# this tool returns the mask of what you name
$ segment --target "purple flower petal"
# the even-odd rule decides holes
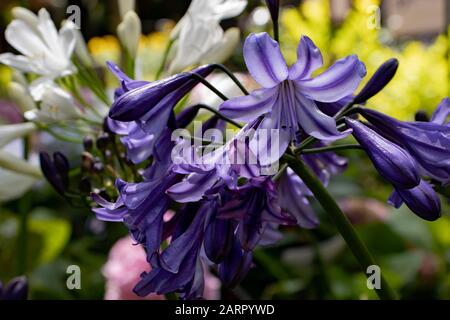
[[[435,111],[432,116],[431,122],[436,124],[443,125],[447,123],[447,119],[450,114],[450,99],[447,97],[442,100]]]
[[[297,106],[299,109],[298,114],[302,115],[297,119],[306,133],[320,140],[332,141],[346,137],[351,133],[351,130],[347,130],[343,132],[339,132],[336,127],[335,119],[321,112],[315,103],[301,94],[297,92],[296,97],[298,102]]]
[[[394,203],[395,206],[399,204],[397,197],[398,195],[403,201],[416,215],[425,220],[430,221],[434,221],[441,217],[441,203],[439,197],[433,189],[431,185],[423,180],[422,179],[420,183],[417,187],[410,189],[402,189],[398,188],[396,189],[397,195],[391,196],[390,200]]]
[[[302,93],[313,100],[324,102],[332,102],[337,101],[353,93],[359,85],[362,79],[366,74],[366,70],[364,64],[358,59],[356,55],[351,55],[336,62],[328,69],[317,77],[310,79],[297,81],[297,82]]]
[[[258,34],[250,34],[247,38],[244,45],[244,58],[248,69],[253,78],[264,88],[270,88],[274,87],[288,78],[288,68],[280,50],[278,43],[271,38],[267,33],[260,33]]]
[[[189,176],[186,180],[176,184],[169,188],[166,192],[171,198],[178,202],[184,203],[189,202],[193,202],[201,200],[206,192],[208,190],[217,182],[218,178],[216,171],[212,169],[212,171],[206,174],[202,174],[194,173]]]
[[[276,100],[278,91],[278,88],[267,89],[263,88],[258,90],[253,91],[250,95],[238,97],[224,102],[220,107],[220,112],[224,115],[235,120],[249,122],[254,120],[264,114],[270,112]]]
[[[405,150],[399,146],[381,136],[377,133],[360,122],[356,120],[346,118],[345,120],[348,126],[353,129],[353,134],[364,149],[378,171],[382,176],[396,187],[405,188],[412,188],[418,185],[420,181],[419,169],[413,157]]]
[[[323,65],[323,59],[320,50],[318,49],[310,38],[306,36],[302,36],[297,51],[297,62],[289,68],[289,80],[300,80],[305,78],[309,78],[312,73]]]
[[[281,207],[296,218],[298,225],[304,228],[314,228],[319,225],[319,221],[308,201],[306,196],[310,196],[312,194],[301,179],[289,168],[288,168],[285,174],[281,178],[278,187],[278,195]]]

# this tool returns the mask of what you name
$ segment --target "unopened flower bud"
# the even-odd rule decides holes
[[[387,61],[381,65],[368,82],[360,92],[354,99],[354,103],[357,104],[363,103],[365,102],[378,93],[391,81],[395,74],[398,68],[399,63],[397,59],[393,58]]]

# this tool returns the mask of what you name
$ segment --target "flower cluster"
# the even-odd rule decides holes
[[[333,151],[348,149],[363,149],[383,179],[390,183],[394,189],[388,202],[397,208],[404,203],[419,217],[432,221],[442,216],[439,193],[450,183],[450,99],[443,99],[430,120],[422,114],[415,122],[403,122],[366,107],[366,102],[381,91],[395,75],[398,65],[397,59],[388,60],[380,67],[360,91],[356,92],[366,74],[365,64],[355,55],[341,58],[324,71],[321,51],[308,36],[302,36],[298,45],[296,62],[288,67],[280,49],[278,33],[279,1],[266,1],[274,24],[274,39],[266,32],[249,34],[243,46],[243,59],[256,88],[250,92],[228,68],[220,64],[228,58],[239,43],[239,30],[233,28],[223,31],[220,21],[240,15],[247,5],[247,0],[193,0],[186,14],[174,28],[161,67],[154,81],[134,79],[140,68],[136,63],[141,27],[139,18],[133,10],[125,10],[117,30],[122,50],[121,66],[109,61],[107,66],[120,85],[109,95],[76,28],[67,22],[58,32],[44,8],[36,15],[24,9],[14,9],[14,20],[6,29],[6,39],[22,55],[0,54],[0,62],[16,69],[16,78],[12,90],[21,106],[26,123],[0,126],[0,147],[40,129],[55,137],[83,144],[80,169],[74,173],[66,156],[60,150],[51,156],[45,152],[40,153],[41,172],[55,190],[72,203],[90,206],[99,220],[124,223],[134,243],[145,249],[145,262],[139,255],[136,264],[145,267],[133,290],[138,296],[161,295],[177,292],[182,299],[199,299],[204,297],[205,277],[212,270],[226,287],[237,286],[251,268],[255,247],[276,244],[282,237],[285,226],[318,227],[319,221],[310,203],[315,200],[339,217],[337,228],[352,228],[325,188],[333,177],[346,169],[348,161]],[[0,150],[0,166],[37,177],[41,176],[29,165],[6,156]],[[202,100],[190,104],[190,93],[202,86],[222,101],[217,108]],[[211,82],[219,73],[244,94],[230,99],[225,91]],[[345,238],[351,231],[339,229],[350,246],[358,240],[356,235]],[[335,144],[338,140],[351,139],[351,134],[359,144]],[[106,267],[105,271],[117,285],[119,276]],[[135,274],[122,285],[128,289]],[[31,83],[23,74],[36,75]],[[364,247],[360,244],[353,247],[354,252]]]

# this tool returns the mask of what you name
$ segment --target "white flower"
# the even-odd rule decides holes
[[[123,47],[127,50],[131,57],[136,57],[137,52],[141,35],[141,22],[137,14],[133,11],[128,11],[125,15],[122,22],[118,25],[117,30],[118,37]]]
[[[18,139],[33,132],[36,128],[34,124],[30,123],[19,123],[21,124],[4,125],[0,125],[0,201],[5,201],[14,199],[19,197],[31,187],[37,179],[42,177],[41,172],[39,167],[20,158],[20,154],[23,149],[22,141]],[[37,161],[36,157],[30,161]]]
[[[36,108],[36,105],[27,87],[25,87],[22,83],[14,81],[12,81],[9,85],[9,95],[12,100],[17,104],[22,112],[23,113]]]
[[[72,28],[65,24],[58,32],[46,9],[41,9],[37,16],[26,9],[22,8],[16,8],[13,12],[15,18],[7,27],[5,33],[5,37],[9,44],[23,55],[15,55],[11,53],[0,54],[0,62],[11,67],[15,68],[24,72],[34,73],[49,78],[54,78],[67,75],[71,73],[75,70],[71,60],[71,56],[75,48],[76,38]]]
[[[125,15],[128,11],[135,11],[135,0],[118,0],[118,5],[120,17],[123,19]]]
[[[237,45],[236,36],[236,31],[233,31],[224,38],[224,32],[220,25],[221,20],[233,17],[239,15],[245,8],[247,4],[247,0],[193,0],[186,14],[178,23],[174,29],[171,36],[173,40],[177,39],[177,44],[175,57],[170,66],[169,73],[175,73],[181,71],[187,67],[193,65],[200,63],[207,57],[212,58],[211,51],[218,53],[224,50],[230,54],[235,49],[229,45],[232,44]],[[229,57],[222,55],[218,58],[225,59]]]
[[[50,81],[43,82],[33,88],[31,93],[35,101],[41,102],[39,108],[27,111],[24,114],[25,118],[30,121],[37,121],[45,123],[49,123],[61,121],[74,120],[79,119],[81,115],[81,111],[77,106],[73,98],[70,94],[59,87],[54,83]]]
[[[20,123],[18,124],[0,125],[0,149],[14,140],[15,140],[29,134],[35,130],[36,130],[36,126],[32,123]]]
[[[34,183],[42,177],[41,171],[37,164],[38,164],[38,159],[36,155],[32,156],[29,163],[19,157],[23,147],[21,140],[16,140],[1,149],[0,150],[0,202],[3,202],[19,198],[28,190],[32,187]]]

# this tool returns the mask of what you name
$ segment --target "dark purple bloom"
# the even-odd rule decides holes
[[[67,158],[60,152],[53,153],[53,160],[47,152],[41,152],[39,155],[40,159],[40,163],[41,169],[48,182],[49,182],[56,191],[62,195],[68,190],[69,186],[69,173],[70,167]]]
[[[372,77],[367,83],[357,96],[355,97],[354,102],[356,104],[360,104],[365,102],[378,93],[391,81],[395,74],[398,68],[399,63],[397,59],[393,58],[387,61],[380,66]]]
[[[319,221],[308,200],[308,197],[312,197],[312,193],[306,186],[302,180],[289,168],[285,171],[278,184],[278,194],[280,205],[281,207],[295,217],[298,225],[304,228],[314,228],[319,225]]]
[[[236,236],[239,240],[242,248],[247,251],[251,251],[260,241],[267,228],[270,224],[284,225],[293,224],[294,220],[283,212],[279,204],[276,188],[270,177],[250,179],[245,185],[234,190],[230,190],[231,197],[219,210],[219,218],[230,218],[235,219],[238,223],[236,231]]]
[[[433,189],[431,185],[423,180],[420,183],[417,187],[410,189],[406,189],[396,188],[391,195],[387,202],[397,208],[398,208],[404,203],[418,216],[424,220],[433,221],[437,220],[441,215],[441,205],[439,197]]]
[[[240,245],[238,240],[234,240],[233,246],[225,260],[219,266],[219,276],[223,283],[228,287],[233,287],[237,285],[246,275],[250,269],[252,265],[252,251],[246,251],[242,249]]]
[[[403,122],[395,119],[376,111],[367,109],[361,110],[361,114],[372,124],[379,134],[396,143],[409,152],[421,167],[423,169],[423,173],[445,185],[450,182],[450,125],[436,123],[441,117],[441,110],[445,110],[445,100],[435,117],[435,120],[431,122]]]
[[[353,135],[364,149],[370,158],[375,167],[382,176],[396,187],[408,189],[417,186],[420,182],[419,168],[414,159],[408,152],[396,144],[383,137],[357,120],[347,118],[345,121],[349,127],[353,129]]]
[[[144,245],[147,251],[149,261],[153,262],[158,251],[162,241],[163,223],[163,215],[167,211],[170,201],[169,197],[165,193],[166,189],[178,181],[178,175],[173,173],[168,175],[163,175],[154,179],[138,183],[127,183],[119,179],[115,184],[119,192],[119,197],[115,203],[111,203],[100,197],[99,195],[93,194],[93,199],[102,207],[93,209],[96,215],[99,220],[108,221],[124,222],[134,239],[139,243]]]
[[[28,283],[26,278],[22,276],[23,277],[17,277],[11,280],[6,287],[3,287],[3,285],[0,280],[0,300],[26,300],[28,295]]]
[[[263,88],[255,91],[250,95],[237,98],[225,102],[220,106],[220,111],[227,116],[236,120],[249,122],[261,116],[264,116],[259,128],[280,130],[279,154],[282,155],[290,142],[295,139],[299,131],[303,131],[317,139],[330,141],[342,138],[349,134],[349,131],[341,132],[337,130],[335,120],[321,111],[317,106],[316,101],[327,103],[335,102],[352,94],[366,73],[365,67],[354,54],[338,61],[327,70],[316,77],[311,77],[312,72],[321,67],[323,63],[321,54],[319,50],[308,37],[302,36],[298,49],[298,61],[288,69],[280,50],[278,43],[271,39],[267,33],[260,34],[251,34],[247,39],[244,46],[244,56],[248,70],[252,76]]]
[[[193,294],[189,291],[203,292],[203,285],[199,278],[203,278],[203,269],[196,267],[200,262],[198,257],[203,239],[203,234],[205,219],[208,214],[209,206],[202,206],[196,214],[187,228],[184,232],[175,235],[170,244],[160,255],[158,265],[154,267],[150,273],[144,273],[141,280],[136,286],[134,290],[137,295],[141,296],[145,296],[153,292],[161,294],[178,291],[191,298]],[[201,275],[195,275],[200,271]],[[188,212],[183,213],[188,215]]]
[[[182,73],[169,78],[145,84],[140,83],[137,87],[130,90],[119,96],[114,102],[108,115],[113,119],[127,122],[140,120],[144,122],[159,119],[164,115],[165,119],[164,123],[167,123],[168,116],[177,103],[200,82],[197,78],[192,77],[192,73],[205,77],[209,75],[213,70],[213,66],[207,65],[195,69],[191,72]]]

